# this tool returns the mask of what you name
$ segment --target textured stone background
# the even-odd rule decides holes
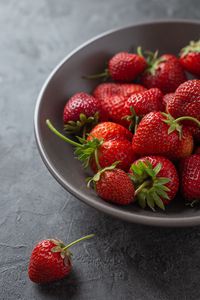
[[[139,21],[173,17],[199,19],[200,4],[199,0],[186,0],[150,1],[138,0],[130,1],[109,0],[93,1],[88,0],[60,1],[50,0],[0,0],[0,113],[1,117],[0,140],[0,299],[30,300],[51,299],[101,300],[106,299],[168,300],[200,299],[200,228],[178,229],[159,229],[124,223],[102,214],[82,204],[60,187],[50,175],[40,159],[35,143],[33,131],[33,113],[37,95],[47,75],[66,54],[86,40],[106,30]],[[70,241],[91,232],[96,233],[96,238],[74,247],[74,270],[69,278],[59,283],[50,286],[40,287],[33,284],[27,279],[27,264],[32,247],[36,241],[46,237],[58,237],[66,241]]]

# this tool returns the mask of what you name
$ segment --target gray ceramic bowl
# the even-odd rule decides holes
[[[159,49],[161,53],[167,52],[177,54],[181,48],[191,40],[199,39],[200,27],[200,22],[174,20],[176,21],[165,21],[139,24],[108,32],[91,40],[77,49],[66,57],[53,71],[45,83],[38,98],[35,110],[35,135],[39,150],[43,160],[50,172],[63,187],[79,199],[91,206],[110,215],[124,220],[143,224],[161,226],[190,226],[200,224],[200,210],[185,207],[181,198],[174,201],[174,203],[167,208],[166,212],[155,212],[140,209],[137,205],[131,205],[127,207],[121,207],[107,203],[97,197],[93,191],[86,188],[85,180],[86,176],[85,172],[82,168],[80,162],[73,158],[73,148],[58,138],[46,127],[45,120],[49,118],[59,130],[62,130],[62,113],[65,102],[73,93],[80,91],[91,92],[98,82],[96,81],[90,81],[82,79],[82,75],[98,73],[104,66],[106,61],[115,53],[119,51],[135,49],[139,44],[145,49],[155,50]]]

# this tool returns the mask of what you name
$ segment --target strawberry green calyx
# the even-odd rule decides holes
[[[94,115],[94,116],[87,117],[85,114],[81,113],[78,121],[70,121],[64,125],[64,129],[67,134],[73,134],[83,132],[83,136],[85,136],[86,133],[91,130],[93,126],[97,124],[99,120],[99,112],[96,112]]]
[[[131,106],[130,109],[131,114],[126,116],[122,117],[122,121],[123,119],[128,121],[129,123],[130,121],[129,130],[130,131],[134,133],[136,132],[138,124],[139,124],[141,118],[136,114],[133,106]]]
[[[151,208],[154,212],[156,206],[165,211],[165,207],[163,203],[162,199],[169,200],[168,194],[167,194],[170,190],[166,185],[170,180],[169,178],[159,177],[158,174],[162,168],[162,164],[159,163],[153,168],[152,164],[148,161],[143,162],[139,160],[137,164],[132,164],[131,169],[134,174],[130,174],[130,177],[133,182],[136,189],[135,192],[135,197],[141,207],[144,208],[147,206]]]
[[[88,167],[91,157],[95,154],[95,150],[99,148],[102,145],[103,141],[96,138],[94,138],[91,140],[87,141],[86,139],[79,137],[77,137],[79,143],[76,142],[70,139],[59,132],[52,124],[49,120],[46,120],[46,123],[50,130],[60,138],[66,142],[76,147],[74,152],[76,156],[82,163],[84,168]]]
[[[146,59],[146,61],[148,66],[146,70],[145,69],[145,73],[148,73],[152,75],[155,75],[157,69],[160,63],[165,61],[166,60],[161,57],[160,59],[158,56],[158,50],[157,50],[154,52],[146,51],[145,53],[148,55]]]
[[[111,165],[102,169],[98,169],[100,170],[92,177],[90,177],[86,179],[87,181],[87,186],[89,189],[92,182],[94,185],[94,189],[95,187],[96,182],[98,182],[100,180],[101,176],[105,171],[109,171],[115,169],[116,167],[120,162],[121,161],[117,161],[115,162]]]
[[[137,48],[137,54],[142,57],[144,57],[143,53],[142,52],[142,48],[143,47],[139,46]]]
[[[51,249],[51,252],[55,253],[58,252],[60,253],[62,259],[64,259],[64,263],[67,265],[70,260],[71,263],[71,258],[73,255],[69,249],[72,246],[84,240],[89,239],[95,236],[94,234],[90,234],[90,235],[85,236],[74,241],[67,245],[65,245],[62,241],[54,239],[51,239],[51,240],[55,245],[56,246]]]
[[[198,41],[191,41],[189,45],[183,48],[180,53],[181,56],[185,56],[189,53],[194,53],[192,52],[200,53],[200,40]]]
[[[174,119],[171,115],[166,113],[162,113],[162,115],[166,118],[162,121],[165,123],[169,125],[168,134],[169,134],[175,131],[176,130],[179,134],[179,138],[181,141],[182,135],[182,124],[181,126],[180,122],[185,121],[191,121],[195,123],[199,128],[200,126],[200,121],[197,121],[199,120],[195,118],[190,116],[183,116],[176,119]]]

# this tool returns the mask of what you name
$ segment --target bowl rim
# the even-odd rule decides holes
[[[89,198],[84,196],[84,194],[77,192],[75,188],[65,180],[63,176],[61,176],[49,159],[41,140],[39,125],[40,108],[42,99],[45,91],[50,81],[67,60],[69,59],[79,51],[86,47],[91,43],[103,37],[121,30],[125,30],[133,27],[137,27],[145,25],[176,23],[193,24],[200,25],[200,21],[196,20],[184,19],[161,19],[159,20],[143,22],[136,22],[122,27],[118,27],[104,32],[88,40],[84,43],[77,47],[62,59],[51,72],[45,81],[40,91],[36,102],[34,116],[34,132],[37,146],[42,159],[44,163],[49,171],[62,187],[86,204],[96,209],[116,218],[126,221],[146,225],[158,226],[163,227],[185,227],[199,225],[200,223],[200,216],[188,217],[167,217],[147,216],[141,215],[137,213],[126,211],[120,210],[120,207],[114,206],[107,206],[107,203],[103,201],[96,202]]]

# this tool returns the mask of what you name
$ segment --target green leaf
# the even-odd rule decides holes
[[[142,192],[137,195],[138,204],[144,209],[146,206],[146,197],[145,193]]]
[[[147,193],[146,197],[147,201],[147,205],[154,211],[155,211],[154,206],[155,208],[155,204],[153,199],[149,193]]]
[[[134,173],[138,175],[142,175],[142,171],[139,167],[138,165],[134,164],[132,164],[131,169],[133,172]]]
[[[154,170],[150,168],[146,168],[145,170],[148,175],[153,178],[153,176],[154,178],[156,174],[155,174]]]
[[[175,124],[173,124],[169,127],[168,132],[168,134],[170,134],[176,130],[176,128]]]
[[[158,183],[163,185],[164,184],[168,183],[172,180],[171,179],[163,177],[157,177],[157,181]]]
[[[57,252],[61,252],[61,247],[60,246],[56,246],[52,248],[51,251],[51,252],[56,253]]]
[[[81,122],[84,123],[86,122],[87,118],[85,114],[81,113],[79,116]]]
[[[165,207],[162,200],[161,199],[157,194],[158,193],[154,193],[153,195],[154,201],[157,206],[163,210],[165,210]]]
[[[158,195],[162,197],[164,199],[170,200],[168,199],[170,199],[168,195],[165,191],[159,189],[156,191]]]
[[[154,167],[153,171],[154,170],[156,176],[158,173],[159,173],[162,168],[162,164],[160,163],[159,163]]]
[[[171,191],[170,190],[167,186],[163,185],[156,186],[154,185],[156,188],[157,189],[163,190],[167,192]]]

